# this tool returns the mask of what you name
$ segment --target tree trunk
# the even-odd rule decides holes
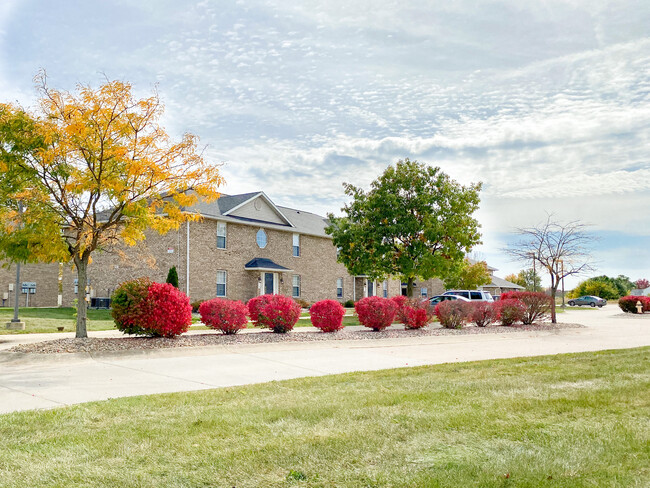
[[[82,256],[74,260],[77,268],[78,282],[78,289],[76,333],[76,338],[87,338],[87,306],[86,297],[88,256]]]
[[[414,278],[412,277],[408,277],[407,284],[407,296],[410,298],[414,297],[413,296],[413,290]]]
[[[555,324],[557,323],[556,314],[556,300],[557,284],[553,278],[552,276],[551,280],[552,284],[551,285],[551,321],[554,325]]]

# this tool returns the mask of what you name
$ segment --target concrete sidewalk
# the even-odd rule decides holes
[[[585,328],[550,331],[454,336],[435,336],[377,340],[235,345],[191,349],[187,348],[165,349],[135,353],[34,355],[0,352],[0,413],[59,406],[118,397],[215,388],[310,376],[454,362],[636,347],[650,345],[650,316],[623,316],[618,308],[607,307],[601,310],[569,310],[557,317],[563,322],[584,324]],[[36,335],[0,336],[0,342],[11,336],[11,344],[45,339]],[[50,340],[62,335],[38,334]],[[109,336],[116,332],[108,331],[93,336]]]

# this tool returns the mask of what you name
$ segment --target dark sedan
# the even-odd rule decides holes
[[[583,296],[578,298],[569,300],[568,303],[569,306],[584,305],[588,305],[592,307],[597,307],[595,306],[601,307],[607,304],[606,300],[596,296]]]

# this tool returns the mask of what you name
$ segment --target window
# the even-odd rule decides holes
[[[293,234],[293,256],[295,257],[299,257],[300,255],[300,235],[298,234]]]
[[[293,275],[292,282],[292,297],[300,297],[300,276],[298,275]]]
[[[217,271],[217,284],[216,297],[226,297],[227,273],[226,271]]]
[[[337,278],[336,287],[336,294],[337,298],[342,298],[343,296],[343,278]]]
[[[259,248],[263,249],[266,247],[267,243],[267,237],[266,233],[263,229],[259,229],[256,235],[256,241]]]
[[[483,298],[482,293],[479,291],[471,291],[470,294],[471,299],[474,300],[482,300]]]
[[[428,291],[427,287],[422,287],[421,290],[421,297],[427,297],[428,295]]]
[[[226,249],[226,236],[227,232],[226,227],[226,223],[222,222],[218,222],[217,225],[217,248],[220,249]]]
[[[384,281],[382,287],[383,293],[383,297],[386,298],[388,297],[388,282],[386,281]]]

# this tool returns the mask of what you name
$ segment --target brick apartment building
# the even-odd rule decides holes
[[[194,300],[221,297],[246,301],[252,297],[266,293],[278,293],[312,302],[327,298],[342,301],[357,300],[365,296],[394,296],[403,293],[400,280],[372,281],[363,276],[350,276],[343,265],[337,262],[337,251],[325,230],[327,223],[325,218],[312,213],[276,205],[262,192],[235,195],[223,195],[213,203],[199,203],[191,209],[204,217],[200,221],[185,223],[178,230],[162,235],[149,231],[145,240],[132,247],[122,247],[94,252],[88,271],[90,297],[109,297],[121,281],[146,276],[155,281],[164,281],[170,268],[176,266],[179,277],[179,287]],[[69,267],[56,264],[25,264],[21,281],[36,285],[35,293],[29,295],[29,305],[34,306],[70,306],[79,295],[74,272]],[[0,269],[0,288],[10,295],[3,305],[12,306],[13,300],[8,284],[15,282],[15,272],[12,267]],[[444,288],[438,279],[416,284],[415,295],[430,296],[443,292]],[[20,303],[24,307],[28,297],[23,293]]]

